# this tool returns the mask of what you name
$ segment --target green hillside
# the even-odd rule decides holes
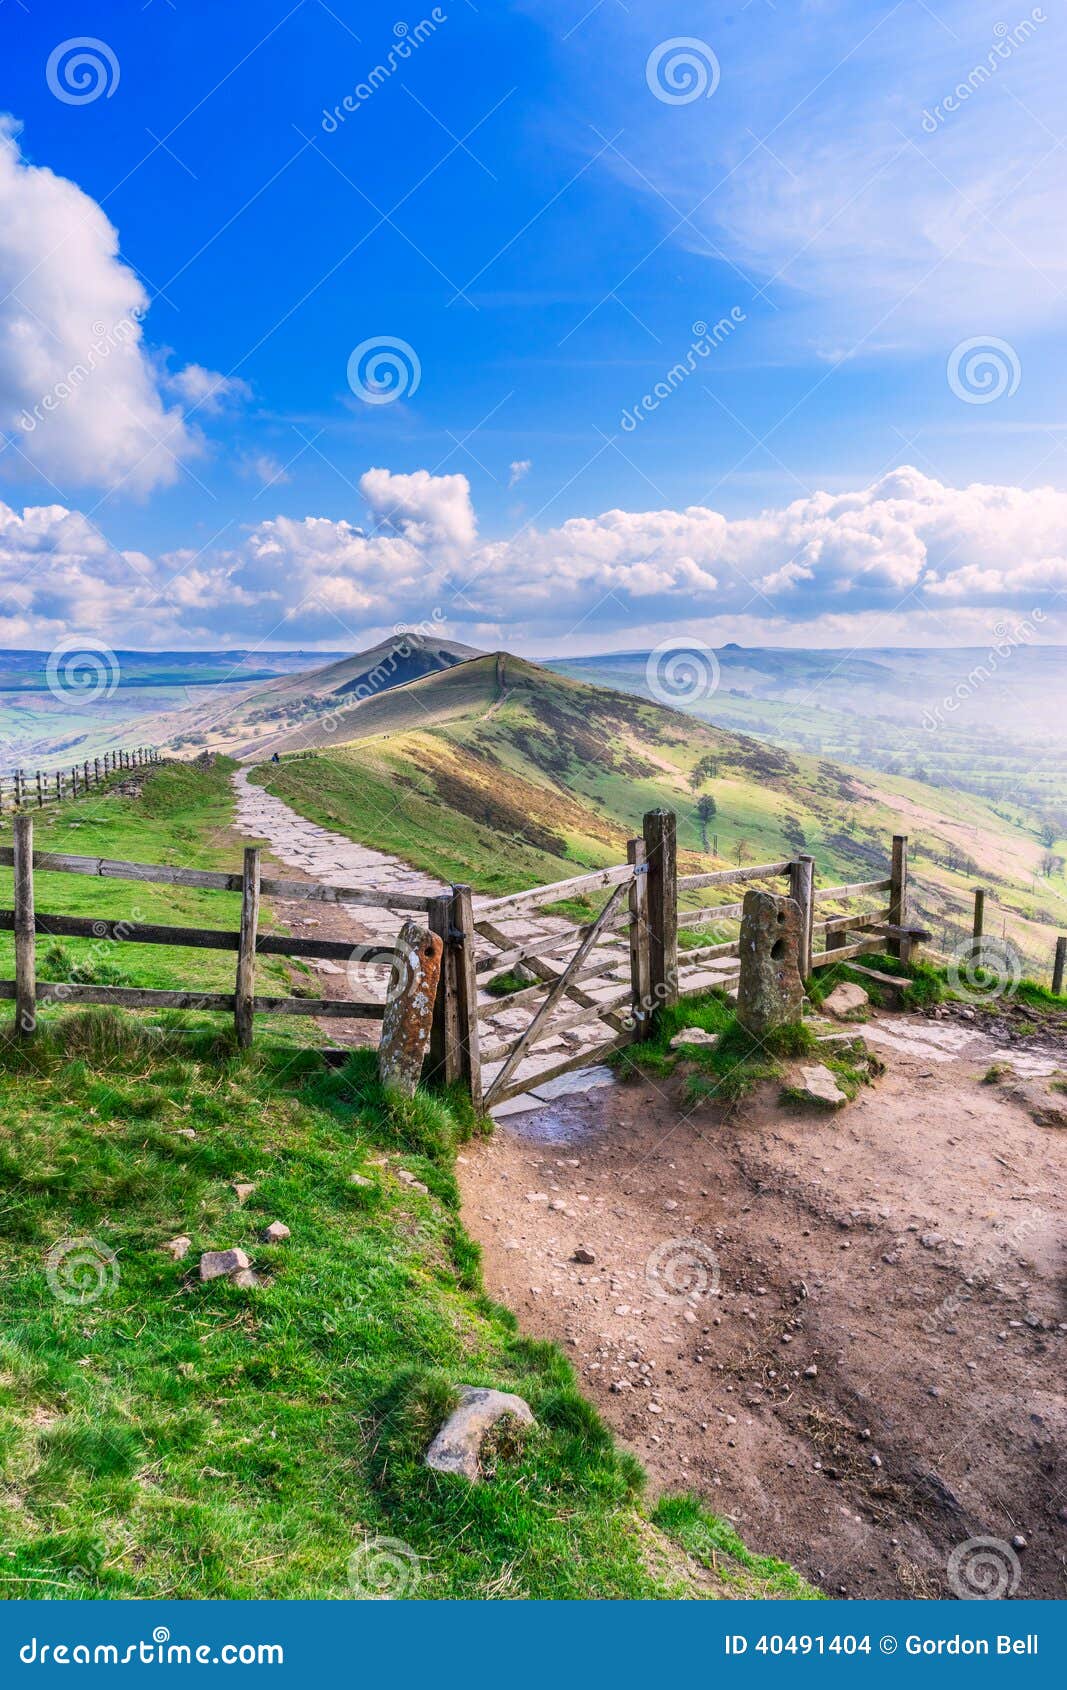
[[[1041,848],[976,794],[956,793],[947,807],[927,785],[901,775],[865,774],[729,731],[632,695],[594,686],[513,657],[493,654],[369,700],[352,720],[348,742],[262,766],[254,776],[307,816],[449,879],[465,879],[486,892],[516,889],[621,859],[646,810],[662,805],[678,812],[680,847],[688,870],[766,861],[809,850],[822,883],[876,878],[886,871],[893,832],[910,835],[914,912],[931,923],[942,946],[956,942],[967,928],[974,884],[992,888],[997,923],[1039,974],[1046,971],[1057,928],[1067,923],[1067,897],[1055,883],[1033,884]],[[714,799],[715,812],[702,829],[697,805],[702,797]]]
[[[462,1228],[454,1170],[455,1147],[480,1126],[458,1098],[385,1096],[370,1051],[356,1051],[341,1070],[325,1064],[321,1029],[293,1017],[261,1018],[252,1051],[237,1051],[227,1016],[47,1008],[32,1042],[14,1037],[9,1003],[0,1027],[0,1580],[5,1598],[606,1598],[809,1597],[816,1594],[785,1564],[750,1553],[729,1525],[686,1496],[649,1500],[637,1462],[617,1448],[558,1349],[520,1336],[513,1316],[484,1294],[476,1247]],[[228,766],[152,766],[139,795],[97,792],[38,822],[39,843],[74,851],[214,868],[238,860]],[[538,1427],[481,1488],[431,1472],[421,1458],[462,1383],[518,1391],[533,1407]],[[39,909],[231,926],[235,895],[39,872]],[[59,973],[115,983],[222,985],[233,955],[70,940]],[[258,1285],[198,1281],[200,1252],[240,1247],[253,1259]],[[284,1243],[263,1243],[261,1231],[277,1219],[292,1233]],[[182,1235],[191,1242],[182,1261],[161,1247]]]

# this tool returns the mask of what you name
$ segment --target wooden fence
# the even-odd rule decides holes
[[[740,935],[687,949],[679,945],[679,934],[741,923],[742,900],[683,907],[694,893],[731,892],[757,882],[784,881],[781,890],[796,899],[801,911],[801,972],[806,977],[815,969],[875,952],[907,957],[910,941],[905,927],[907,843],[902,835],[893,840],[891,875],[883,879],[816,889],[813,859],[807,854],[794,859],[678,877],[675,815],[656,810],[645,815],[642,837],[629,841],[626,863],[471,906],[470,888],[461,888],[463,904],[447,925],[448,942],[458,955],[474,946],[474,965],[452,972],[444,992],[458,994],[455,1009],[441,1012],[458,1029],[448,1077],[466,1082],[476,1101],[490,1107],[651,1034],[657,1008],[714,986],[733,987],[739,972]],[[506,930],[551,904],[604,891],[609,894],[597,918],[581,926],[516,935]],[[480,1032],[504,1006],[531,1012],[524,1026],[483,1045]],[[502,995],[488,999],[483,987],[520,967],[535,977],[531,983],[517,981]],[[818,905],[838,906],[888,893],[884,906],[820,915]],[[584,1035],[580,1049],[567,1053],[549,1050],[562,1037]]]
[[[780,881],[801,908],[801,973],[876,951],[906,956],[907,841],[894,838],[890,876],[876,880],[817,888],[811,856],[678,877],[675,814],[659,810],[645,814],[642,837],[629,841],[626,862],[502,897],[476,900],[468,884],[431,896],[261,877],[259,850],[247,848],[240,874],[33,851],[33,818],[25,812],[15,816],[13,848],[0,848],[0,864],[14,867],[14,908],[0,911],[0,930],[15,934],[15,980],[0,982],[0,999],[15,999],[17,1030],[32,1034],[40,1002],[111,1004],[134,1009],[194,1009],[232,1013],[239,1044],[249,1045],[256,1012],[381,1020],[384,1003],[352,998],[262,997],[255,991],[255,960],[260,955],[312,958],[391,968],[396,948],[258,933],[260,896],[382,908],[404,915],[421,912],[444,946],[425,1080],[463,1086],[478,1107],[489,1108],[651,1034],[657,1009],[716,984],[729,989],[739,972],[739,936],[679,950],[679,933],[741,923],[742,903],[728,896],[751,883]],[[36,981],[36,935],[233,951],[236,964],[234,992],[213,993]],[[41,870],[241,893],[240,927],[232,930],[189,928],[98,917],[40,913],[35,909],[35,874]],[[606,892],[600,913],[579,926],[551,914],[551,905]],[[885,895],[884,906],[820,915],[820,909]],[[722,890],[730,901],[685,907],[693,896]]]
[[[293,936],[259,934],[260,895],[313,902],[338,902],[408,911],[427,911],[432,900],[408,894],[388,893],[261,877],[259,849],[245,849],[242,873],[227,873],[33,850],[33,818],[25,812],[14,817],[14,846],[0,848],[0,865],[14,869],[13,909],[0,910],[0,930],[15,933],[15,979],[0,982],[0,999],[14,999],[16,1031],[27,1036],[35,1031],[38,1003],[109,1004],[130,1009],[174,1009],[232,1012],[239,1045],[251,1044],[253,1013],[282,1013],[323,1017],[382,1019],[385,1004],[367,1000],[260,996],[255,993],[255,959],[262,954],[325,959],[346,963],[358,955],[358,964],[390,969],[396,947],[363,945]],[[235,990],[227,993],[95,985],[76,981],[39,983],[36,976],[36,940],[38,935],[94,939],[97,943],[145,944],[236,952]],[[240,928],[221,930],[163,925],[99,916],[78,917],[38,912],[35,903],[35,874],[51,872],[241,893]]]
[[[159,762],[159,754],[155,747],[122,748],[72,765],[69,769],[29,771],[19,768],[6,776],[0,776],[0,817],[29,808],[41,809],[46,805],[78,797],[107,781],[119,772]]]
[[[987,891],[983,888],[975,888],[973,894],[973,913],[970,943],[966,948],[972,966],[981,967],[986,954],[985,922]],[[1051,969],[1051,991],[1056,995],[1063,995],[1067,965],[1067,935],[1061,935],[1056,938]]]

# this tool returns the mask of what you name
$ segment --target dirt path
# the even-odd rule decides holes
[[[1063,1597],[1067,1538],[1062,1261],[1067,1131],[1040,1127],[979,1077],[997,1054],[996,1041],[965,1025],[883,1015],[868,1030],[889,1071],[841,1115],[803,1114],[761,1095],[728,1120],[712,1105],[688,1111],[671,1091],[641,1078],[510,1118],[460,1159],[465,1223],[483,1247],[487,1284],[530,1332],[565,1344],[584,1386],[660,1488],[692,1488],[736,1523],[752,1549],[786,1556],[829,1594],[899,1597],[952,1595],[945,1568],[953,1548],[982,1536],[1026,1545],[994,1552],[1020,1597]],[[1030,1052],[1030,1069],[1049,1071],[1062,1056]]]
[[[305,819],[283,801],[250,782],[248,768],[240,768],[233,776],[236,804],[234,829],[240,838],[266,841],[273,858],[298,874],[325,884],[429,895],[447,890],[442,883],[392,856],[353,841]],[[342,903],[305,905],[274,900],[276,914],[295,932],[351,943],[354,952],[348,965],[330,961],[313,962],[323,997],[384,1000],[388,970],[361,960],[361,944],[392,944],[405,917],[388,909]],[[560,1076],[543,1087],[537,1083],[539,1073],[551,1071],[560,1061],[603,1043],[607,1028],[593,1017],[577,1027],[568,1021],[572,1006],[564,1003],[547,1022],[535,1051],[516,1068],[514,1079],[529,1082],[532,1089],[501,1107],[512,1112],[532,1106],[539,1098],[587,1088],[591,1081],[588,1071]],[[499,1010],[482,1020],[483,1075],[488,1082],[498,1070],[504,1053],[531,1018],[531,1006],[512,1007],[501,998]],[[590,954],[589,962],[601,961],[604,974],[584,980],[584,990],[592,1000],[617,998],[621,982],[629,979],[629,953],[625,936],[613,935]],[[496,927],[504,947],[572,932],[569,921],[535,912],[500,917]],[[332,1020],[323,1026],[333,1042],[344,1044],[377,1042],[376,1023]],[[500,947],[481,940],[479,949],[490,955]],[[488,1010],[495,1000],[482,990],[479,1001]],[[476,911],[485,903],[478,897]]]

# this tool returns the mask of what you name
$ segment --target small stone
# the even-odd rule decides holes
[[[813,1364],[808,1367],[804,1370],[804,1377],[811,1379],[818,1377],[818,1370],[817,1366]]]
[[[375,1182],[358,1173],[354,1173],[349,1176],[349,1183],[356,1186],[366,1188],[371,1188]]]
[[[574,1251],[571,1259],[577,1263],[585,1265],[591,1265],[595,1263],[596,1258],[594,1252],[587,1247],[580,1246]]]
[[[260,1285],[261,1281],[257,1274],[250,1268],[243,1268],[230,1275],[231,1283],[241,1288],[254,1288]]]
[[[426,1464],[438,1472],[462,1475],[475,1484],[484,1477],[481,1462],[481,1450],[486,1437],[502,1419],[510,1420],[516,1430],[537,1424],[527,1402],[516,1395],[485,1388],[459,1386],[459,1405],[433,1439],[425,1458]]]
[[[801,1080],[800,1092],[804,1098],[825,1107],[838,1108],[848,1101],[846,1094],[839,1088],[831,1071],[824,1064],[802,1066],[800,1070]]]
[[[181,1235],[163,1244],[161,1248],[176,1261],[183,1260],[191,1246],[191,1238]]]
[[[279,1243],[291,1237],[291,1232],[287,1225],[278,1221],[274,1221],[264,1228],[260,1235],[262,1241],[269,1244]]]
[[[927,1232],[920,1235],[920,1243],[924,1249],[935,1250],[939,1248],[943,1245],[944,1241],[943,1237],[939,1234],[935,1232]]]
[[[877,1468],[881,1468],[883,1464],[882,1459],[878,1454],[872,1453],[869,1459],[872,1467]]]
[[[673,1050],[685,1046],[709,1048],[713,1048],[719,1043],[719,1035],[709,1033],[702,1028],[690,1027],[679,1032],[671,1039],[669,1048]]]
[[[541,1192],[528,1192],[526,1195],[526,1200],[531,1203],[549,1203],[548,1194]]]
[[[244,1204],[247,1198],[251,1196],[255,1189],[255,1184],[244,1182],[238,1182],[233,1184],[232,1188],[237,1198],[239,1204]]]
[[[396,1177],[410,1188],[428,1196],[428,1187],[407,1169],[399,1168],[396,1171]]]
[[[1027,1539],[1022,1533],[1013,1535],[1012,1542],[1012,1546],[1017,1550],[1021,1550],[1027,1548]]]
[[[838,1019],[844,1020],[853,1019],[864,1012],[869,1006],[869,995],[860,985],[847,982],[842,982],[833,989],[823,1001],[823,1009]]]
[[[200,1279],[203,1283],[217,1278],[229,1276],[250,1267],[250,1262],[246,1253],[240,1247],[220,1251],[206,1252],[201,1255],[199,1266]]]
[[[194,1129],[188,1128],[177,1129],[177,1135],[191,1141],[196,1138],[196,1133]]]

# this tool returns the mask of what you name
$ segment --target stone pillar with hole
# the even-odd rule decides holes
[[[744,897],[739,946],[740,974],[737,1001],[737,1019],[755,1038],[763,1038],[777,1027],[801,1021],[804,989],[799,965],[803,940],[803,915],[795,899],[757,890],[749,890]]]

